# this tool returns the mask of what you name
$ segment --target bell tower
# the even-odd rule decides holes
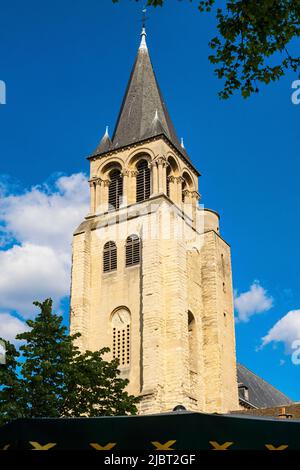
[[[81,349],[95,350],[106,346],[110,348],[109,357],[118,358],[122,375],[129,379],[128,392],[142,397],[139,413],[154,413],[170,411],[178,404],[195,411],[224,412],[238,408],[232,282],[230,248],[220,235],[218,214],[199,205],[198,179],[200,175],[190,159],[182,141],[178,139],[153,70],[146,42],[146,33],[143,27],[139,48],[112,138],[107,129],[97,148],[90,157],[90,212],[74,233],[71,296],[71,333],[80,332],[79,344]]]

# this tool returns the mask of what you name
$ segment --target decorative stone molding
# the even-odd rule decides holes
[[[198,200],[201,200],[202,197],[201,194],[196,191],[192,191],[192,197]]]
[[[173,183],[174,182],[178,179],[174,176],[173,175],[169,175],[167,178],[168,181]]]
[[[166,157],[164,156],[160,156],[156,158],[155,161],[157,164],[158,165],[163,165],[161,166],[165,167],[169,166],[169,164]]]
[[[169,164],[166,157],[163,155],[157,155],[153,161],[149,163],[149,167],[157,167],[161,165],[162,166],[165,168],[169,166]]]
[[[187,190],[183,190],[182,194],[186,197],[188,196],[192,196],[193,192],[189,190],[185,189]]]
[[[136,177],[139,173],[139,171],[137,170],[130,170],[130,176],[132,177]]]
[[[95,177],[89,180],[90,187],[94,186],[92,185],[97,185],[101,186],[101,185],[105,186],[109,186],[110,182],[110,180],[104,180],[101,178]]]
[[[131,170],[127,169],[123,169],[123,171],[121,173],[122,176],[125,177],[123,176],[127,177],[131,176]]]
[[[176,182],[181,184],[185,181],[183,177],[181,176],[177,177],[175,177]]]
[[[90,180],[89,181],[90,187],[92,188],[94,186],[102,186],[106,187],[110,185],[110,179],[104,180],[103,179],[98,177],[95,177]]]
[[[96,179],[94,178],[93,178],[88,181],[89,183],[90,188],[93,188],[96,183]]]

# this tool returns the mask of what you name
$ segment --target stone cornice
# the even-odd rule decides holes
[[[92,155],[87,157],[88,160],[93,161],[97,160],[101,158],[107,157],[123,152],[127,150],[132,149],[139,147],[143,144],[149,143],[157,140],[162,139],[170,146],[176,155],[184,160],[190,170],[194,172],[197,176],[201,176],[201,174],[194,166],[173,144],[164,134],[159,134],[157,136],[139,141],[123,147],[113,149],[107,152],[96,154],[98,155]]]

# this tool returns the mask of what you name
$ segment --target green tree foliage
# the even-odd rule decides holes
[[[15,346],[5,341],[6,351],[6,365],[0,365],[0,425],[14,418],[18,418],[23,416],[24,406],[22,388],[22,382],[19,378],[17,372],[19,354],[16,349]]]
[[[215,71],[218,78],[224,80],[224,88],[218,95],[223,99],[227,99],[238,89],[244,98],[248,97],[254,92],[259,92],[259,83],[268,84],[281,78],[289,68],[295,72],[299,72],[300,62],[300,56],[294,57],[288,50],[289,46],[300,37],[300,0],[201,0],[196,0],[199,11],[214,11],[216,16],[218,33],[210,42],[212,53],[209,57],[210,62],[215,65]],[[147,5],[155,7],[164,5],[166,0],[148,0]],[[120,0],[112,0],[115,4]],[[193,0],[188,0],[191,4]]]
[[[103,355],[108,352],[109,348],[104,348],[98,351],[81,353],[76,345],[76,340],[80,335],[69,336],[66,328],[62,323],[62,317],[53,313],[51,298],[42,303],[34,302],[41,309],[35,320],[27,320],[30,330],[18,335],[17,339],[23,341],[20,349],[22,358],[11,343],[6,342],[7,356],[7,364],[0,369],[0,424],[19,417],[59,417],[116,415],[135,414],[137,410],[136,405],[140,399],[129,395],[125,390],[128,381],[120,377],[117,359],[110,362],[103,360]]]

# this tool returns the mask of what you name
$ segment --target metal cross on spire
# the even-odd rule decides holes
[[[147,10],[145,6],[142,11],[142,21],[141,19],[142,24],[142,28],[145,28],[146,27],[146,23],[149,18],[150,17],[145,16],[147,15]]]
[[[146,15],[147,10],[145,7],[142,11],[142,25],[141,40],[140,47],[139,49],[144,51],[147,50],[146,39],[146,27],[145,29],[146,22],[148,18]]]

